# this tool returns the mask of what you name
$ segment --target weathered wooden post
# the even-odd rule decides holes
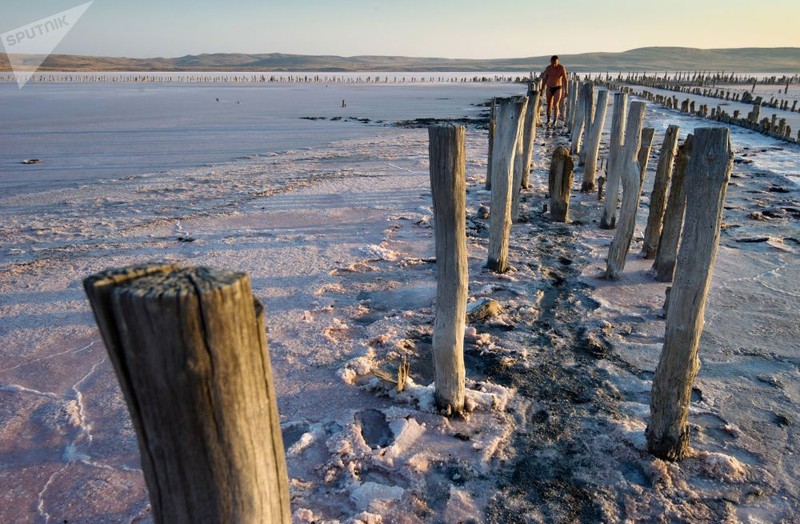
[[[253,297],[249,278],[245,273],[168,265],[147,265],[103,272],[85,279],[84,286],[128,407],[139,442],[141,462],[156,523],[236,522],[290,522],[288,478],[267,343],[263,308]]]
[[[654,128],[643,128],[641,135],[641,143],[637,158],[640,168],[640,178],[641,180],[640,184],[643,184],[646,172],[648,166],[650,153],[654,136],[655,130]]]
[[[576,107],[579,88],[579,82],[572,78],[569,82],[569,91],[567,104],[568,108],[567,113],[567,118],[565,121],[570,132],[574,129],[576,118]]]
[[[494,138],[496,130],[496,98],[492,97],[489,124],[487,167],[487,171],[485,183],[485,190],[491,190],[492,176],[493,149],[494,143]]]
[[[466,219],[465,130],[464,126],[431,126],[429,130],[429,150],[430,174],[433,202],[437,281],[436,310],[434,323],[433,342],[435,397],[437,408],[447,414],[463,412],[465,393],[465,370],[463,350],[468,280],[468,270],[466,240]]]
[[[524,136],[523,140],[524,146],[524,157],[521,187],[525,189],[529,188],[530,172],[536,136],[536,122],[539,111],[540,103],[540,96],[539,91],[533,89],[533,85],[531,84],[528,91],[528,102],[524,127]]]
[[[560,222],[566,222],[568,219],[568,215],[573,177],[574,162],[567,148],[562,146],[556,148],[552,156],[549,174],[549,181],[548,185],[550,201],[550,216],[553,221]]]
[[[651,193],[648,218],[644,236],[642,255],[645,259],[651,259],[655,257],[662,228],[662,223],[666,202],[667,191],[672,175],[674,161],[677,148],[679,129],[678,125],[669,125],[661,148],[654,181],[653,189]]]
[[[581,192],[592,192],[595,188],[595,181],[599,148],[602,132],[606,117],[608,97],[608,90],[600,90],[598,93],[593,122],[587,134],[587,138],[585,144],[585,163],[583,180],[581,188]]]
[[[495,134],[495,146],[493,155],[492,178],[493,176],[490,221],[490,237],[487,267],[491,270],[502,273],[508,269],[508,246],[511,223],[511,202],[514,168],[518,138],[522,130],[523,115],[527,102],[525,96],[498,100],[497,119],[497,126]]]
[[[606,278],[613,280],[618,279],[625,266],[626,258],[634,232],[635,222],[641,191],[640,167],[636,158],[640,149],[642,124],[645,112],[645,102],[631,101],[625,133],[625,142],[619,160],[621,164],[623,192],[623,199],[620,214],[620,221],[611,244],[609,251],[606,273]]]
[[[524,168],[525,156],[524,157],[525,149],[524,138],[528,112],[527,110],[528,102],[527,96],[525,102],[520,119],[520,131],[517,137],[516,148],[514,157],[512,182],[511,189],[511,222],[518,222],[520,210],[520,202]]]
[[[683,144],[679,148],[676,156],[674,172],[672,179],[660,237],[653,266],[655,270],[655,280],[661,282],[672,282],[682,230],[686,205],[686,195],[684,186],[689,159],[692,153],[692,135],[690,133]]]
[[[627,104],[628,94],[620,92],[614,94],[614,103],[610,141],[607,165],[606,198],[600,224],[601,229],[613,229],[616,225],[616,217],[622,169],[622,165],[617,161],[621,156],[624,139],[624,129],[627,112]]]
[[[589,95],[591,87],[591,83],[581,83],[575,108],[575,119],[571,130],[570,145],[570,152],[575,155],[579,153],[582,143],[582,137],[584,132],[586,121],[586,107],[587,103],[586,99]]]
[[[592,82],[585,82],[582,87],[582,93],[583,103],[585,104],[584,111],[584,130],[582,142],[578,145],[578,149],[577,153],[579,158],[579,165],[584,165],[585,163],[587,141],[589,137],[590,130],[594,122],[595,114],[595,94],[594,87]]]
[[[699,370],[699,342],[704,322],[704,311],[718,247],[724,201],[731,172],[733,159],[727,128],[697,128],[694,133],[693,146],[695,153],[691,155],[687,169],[686,192],[687,196],[686,221],[691,226],[685,227],[674,284],[670,293],[664,344],[654,376],[650,408],[650,418],[646,431],[648,450],[657,457],[667,460],[681,460],[689,451],[689,431],[687,422],[692,386]]]

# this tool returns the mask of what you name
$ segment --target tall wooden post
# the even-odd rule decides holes
[[[577,155],[579,153],[582,143],[582,137],[584,132],[586,121],[586,98],[588,94],[587,84],[591,87],[591,84],[584,83],[580,85],[578,96],[575,109],[575,117],[571,131],[570,148],[571,154]]]
[[[604,229],[612,229],[616,227],[617,205],[618,205],[622,166],[617,160],[621,157],[624,140],[624,129],[627,113],[627,94],[621,92],[614,95],[614,103],[610,141],[607,165],[606,198],[600,223],[600,227]]]
[[[539,111],[540,101],[540,96],[539,91],[533,89],[531,84],[528,93],[528,104],[526,112],[526,119],[524,125],[524,136],[523,140],[524,146],[524,157],[521,188],[528,189],[530,184],[529,180],[530,178],[531,165],[536,136],[536,122]]]
[[[496,98],[493,97],[491,103],[490,117],[489,121],[488,140],[487,171],[485,183],[485,190],[491,190],[493,153],[494,139],[496,128]]]
[[[689,133],[683,145],[679,147],[675,163],[675,167],[664,217],[662,230],[657,249],[653,267],[655,271],[655,280],[662,282],[672,282],[677,256],[677,252],[684,220],[684,214],[686,206],[686,193],[684,187],[689,159],[692,153],[692,135]]]
[[[550,216],[553,221],[560,222],[566,222],[568,219],[568,215],[573,177],[574,162],[566,147],[561,146],[556,148],[552,156],[549,176]]]
[[[448,414],[463,412],[465,393],[465,369],[463,351],[468,278],[466,230],[465,128],[461,126],[431,126],[429,130],[429,148],[430,174],[433,202],[437,281],[436,308],[433,337],[433,348],[435,387],[435,400],[439,410]]]
[[[521,128],[517,138],[516,149],[514,159],[513,174],[511,190],[511,219],[512,223],[517,222],[519,218],[521,192],[525,159],[524,152],[524,139],[527,111],[525,107],[521,116]]]
[[[645,102],[631,102],[625,133],[625,141],[620,158],[622,174],[623,198],[620,214],[620,222],[617,228],[609,250],[606,277],[613,280],[618,279],[625,266],[626,258],[634,232],[636,215],[641,193],[640,167],[636,158],[641,146],[641,132],[645,109]]]
[[[87,278],[83,283],[126,401],[138,438],[142,467],[150,496],[153,517],[157,523],[229,522],[290,522],[288,478],[266,337],[263,309],[252,295],[249,277],[243,273],[166,265],[148,265],[108,271]]]
[[[655,130],[654,128],[644,128],[642,131],[641,145],[637,157],[640,168],[640,184],[643,184],[646,172],[648,166],[650,153],[654,136]]]
[[[594,123],[595,113],[595,93],[593,83],[586,81],[582,87],[582,98],[585,105],[584,110],[584,128],[583,141],[579,144],[577,153],[579,158],[579,165],[584,165],[587,151],[587,144],[591,127]]]
[[[567,112],[565,121],[570,132],[571,132],[574,127],[576,116],[576,103],[579,89],[579,85],[578,81],[574,79],[569,79],[569,92],[567,102]]]
[[[695,130],[693,148],[696,153],[690,157],[686,185],[687,202],[686,221],[690,226],[685,228],[674,283],[670,294],[666,323],[665,340],[653,381],[650,410],[650,418],[646,431],[648,450],[657,457],[667,460],[681,460],[689,452],[689,431],[687,422],[692,386],[699,370],[699,344],[704,322],[704,310],[718,248],[724,202],[732,167],[733,157],[727,128],[700,128]]]
[[[648,218],[644,236],[642,256],[647,259],[654,259],[662,229],[662,222],[666,204],[666,197],[672,174],[675,157],[678,142],[679,126],[675,125],[669,125],[660,152],[653,187],[650,198]]]
[[[608,90],[600,90],[598,93],[593,122],[588,132],[585,147],[586,154],[583,180],[581,188],[581,192],[592,192],[595,188],[595,181],[599,148],[602,132],[606,117],[608,96]]]
[[[508,269],[508,247],[511,224],[511,202],[514,168],[518,138],[521,132],[524,113],[527,102],[525,96],[498,100],[497,123],[492,171],[493,176],[490,221],[490,237],[487,267],[491,270],[502,273]]]
[[[538,99],[531,96],[537,92],[529,90],[526,100],[526,106],[524,110],[524,115],[521,122],[522,128],[518,138],[517,146],[514,164],[514,175],[512,189],[512,202],[511,217],[513,223],[519,221],[520,208],[521,188],[528,188],[530,165],[533,147],[533,139],[535,136],[535,115]]]
[[[651,127],[645,127],[642,131],[642,144],[639,148],[639,154],[636,156],[639,161],[639,176],[642,180],[641,184],[644,184],[644,177],[647,172],[647,166],[650,162],[650,151],[653,146],[653,138],[657,131]]]

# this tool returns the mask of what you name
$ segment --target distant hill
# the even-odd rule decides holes
[[[390,56],[362,56],[344,57],[329,55],[300,55],[271,53],[267,54],[210,54],[192,55],[176,58],[156,58],[140,59],[109,57],[94,57],[70,55],[50,55],[41,66],[42,71],[210,71],[328,72],[449,71],[482,72],[493,71],[539,71],[549,63],[549,56],[506,59],[457,59]],[[800,73],[800,48],[769,48],[701,49],[674,47],[647,47],[616,53],[588,53],[559,56],[569,71],[581,72],[626,71],[661,71],[692,70],[743,72],[781,72]],[[8,57],[4,53],[0,57],[0,71],[10,71]]]

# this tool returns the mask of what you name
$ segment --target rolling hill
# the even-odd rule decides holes
[[[539,71],[549,62],[549,56],[503,59],[458,59],[368,55],[347,57],[328,55],[301,55],[277,53],[261,54],[213,54],[189,55],[176,58],[148,58],[96,57],[72,55],[50,55],[39,69],[46,71],[258,71],[293,72],[353,71],[368,72],[404,71],[454,71],[475,72],[498,71]],[[617,53],[591,53],[560,55],[562,61],[570,71],[668,71],[685,70],[800,73],[800,48],[769,48],[701,49],[677,47],[645,47]],[[10,71],[8,58],[4,53],[0,58],[0,71]]]

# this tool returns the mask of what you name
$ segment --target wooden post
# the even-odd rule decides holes
[[[552,156],[549,177],[550,216],[553,221],[560,222],[567,222],[573,177],[574,163],[569,151],[566,147],[561,146],[556,148]]]
[[[511,202],[514,168],[517,142],[522,128],[523,115],[527,100],[524,96],[498,100],[497,123],[492,171],[493,176],[490,221],[490,237],[487,267],[491,270],[502,273],[508,269],[508,246],[511,223]]]
[[[648,219],[644,235],[642,255],[645,259],[654,259],[662,229],[662,221],[666,204],[666,197],[672,174],[674,161],[677,148],[679,129],[678,125],[670,125],[667,130],[662,145],[657,166],[653,188],[650,199]]]
[[[627,101],[628,95],[624,93],[615,93],[611,132],[607,166],[606,197],[600,224],[601,229],[613,229],[616,225],[616,218],[622,169],[622,165],[616,160],[621,157],[624,140],[624,129],[627,112]]]
[[[143,472],[150,495],[153,519],[158,523],[234,522],[290,522],[288,478],[266,337],[263,308],[253,297],[249,277],[243,273],[166,265],[148,265],[108,271],[87,278],[83,284],[121,386],[138,438]]]
[[[576,106],[579,88],[579,82],[572,78],[569,82],[569,91],[567,105],[568,109],[567,111],[568,115],[565,121],[570,132],[574,129],[576,117]]]
[[[429,130],[429,148],[430,174],[433,202],[437,281],[436,308],[433,337],[433,349],[436,405],[440,411],[448,415],[463,412],[465,393],[465,370],[463,350],[468,280],[468,270],[466,240],[465,128],[461,126],[431,126]]]
[[[485,190],[491,190],[492,176],[493,149],[494,143],[494,137],[496,129],[496,98],[492,97],[489,125],[488,146],[487,169],[485,184]]]
[[[599,148],[602,132],[606,117],[608,97],[608,90],[599,90],[597,98],[594,120],[588,132],[585,147],[586,154],[583,180],[581,188],[581,192],[592,192],[595,188],[595,181]]]
[[[727,128],[700,128],[695,130],[693,147],[697,154],[691,155],[687,169],[690,175],[686,181],[687,206],[686,211],[686,223],[692,226],[685,227],[674,284],[670,293],[664,344],[654,376],[650,408],[650,418],[646,431],[648,450],[657,457],[667,460],[681,460],[689,452],[689,431],[687,422],[692,386],[699,369],[699,343],[704,321],[704,310],[718,248],[724,201],[732,167],[733,157]]]
[[[618,279],[625,266],[626,258],[635,227],[635,222],[641,191],[640,167],[636,157],[640,149],[642,124],[645,112],[645,102],[631,102],[625,133],[625,142],[619,160],[621,165],[623,192],[623,199],[620,214],[620,222],[610,246],[607,265],[606,277],[613,280]]]
[[[582,142],[582,137],[585,128],[586,112],[586,98],[588,94],[587,84],[588,84],[590,89],[592,84],[583,83],[579,90],[578,97],[575,108],[575,117],[571,131],[570,149],[571,153],[576,155],[579,153]]]
[[[524,142],[525,128],[527,121],[527,114],[528,99],[526,96],[525,102],[520,119],[520,132],[518,133],[514,158],[513,169],[513,175],[511,189],[511,222],[518,222],[520,210],[520,202],[525,158],[524,154],[525,146]]]
[[[640,168],[640,185],[643,184],[646,172],[648,166],[650,153],[654,136],[655,130],[654,128],[643,128],[641,136],[641,145],[637,157]]]
[[[675,162],[675,166],[663,222],[662,230],[657,249],[653,267],[656,273],[655,280],[661,282],[672,282],[677,256],[677,252],[682,230],[686,201],[686,195],[684,187],[684,183],[687,172],[687,167],[692,150],[692,135],[689,134],[683,145],[679,147]]]
[[[584,165],[585,163],[587,141],[588,141],[590,130],[594,122],[595,112],[595,96],[594,87],[591,82],[585,82],[582,87],[582,93],[583,103],[585,104],[584,111],[584,128],[583,141],[578,146],[579,165]]]
[[[526,112],[526,117],[524,125],[524,136],[523,140],[524,146],[524,157],[521,187],[525,189],[529,188],[530,173],[536,134],[536,122],[539,110],[540,100],[540,95],[538,91],[533,90],[532,85],[528,92],[528,104]]]

